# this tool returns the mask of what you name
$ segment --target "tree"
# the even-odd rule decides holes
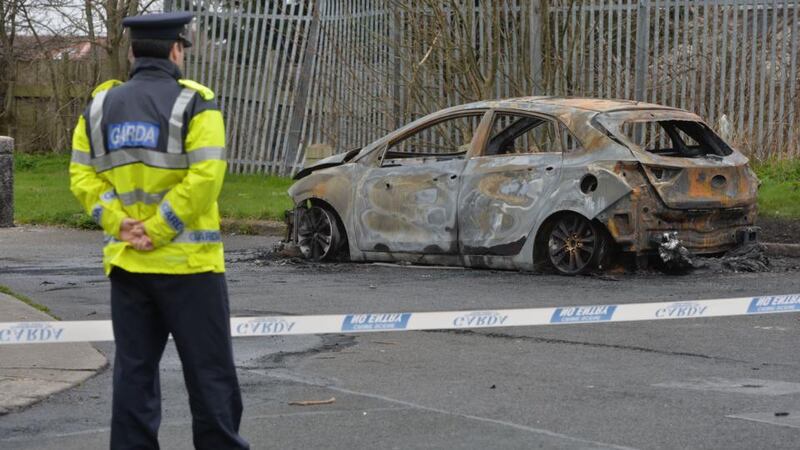
[[[18,24],[17,14],[18,10],[18,0],[2,0],[0,4],[0,133],[13,135],[14,111],[14,90],[16,74],[16,55],[14,43]]]

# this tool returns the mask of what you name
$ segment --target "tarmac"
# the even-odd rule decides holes
[[[108,360],[89,343],[71,343],[69,344],[40,344],[0,345],[0,416],[28,406],[52,395],[80,384],[108,366]],[[54,318],[9,295],[0,292],[0,320],[4,322],[53,321]]]
[[[62,344],[0,345],[0,416],[19,410],[45,399],[52,395],[79,385],[106,368],[109,364],[105,356],[88,343]],[[0,293],[0,322],[45,321],[57,320],[52,317],[11,296]],[[246,228],[259,234],[280,235],[285,231],[274,223],[225,224],[230,228]],[[768,254],[775,256],[800,256],[800,244],[765,244]]]

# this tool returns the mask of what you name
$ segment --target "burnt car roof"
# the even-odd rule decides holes
[[[571,110],[575,111],[607,112],[621,110],[639,109],[643,110],[654,109],[680,110],[678,109],[656,104],[618,99],[603,99],[583,97],[528,96],[522,97],[473,102],[462,106],[471,108],[492,107],[524,108],[525,109],[539,107],[557,108],[562,107],[564,112]]]

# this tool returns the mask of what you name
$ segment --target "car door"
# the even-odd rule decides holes
[[[460,177],[479,131],[486,111],[476,110],[435,118],[390,140],[375,164],[367,170],[356,188],[355,221],[358,230],[357,247],[366,252],[387,252],[441,254],[453,254],[458,252],[457,207]]]
[[[511,256],[519,253],[537,218],[538,211],[557,184],[561,172],[562,158],[561,128],[556,120],[546,116],[512,111],[496,110],[492,119],[491,131],[485,143],[467,163],[462,176],[459,198],[459,244],[461,252],[466,255],[484,255]]]

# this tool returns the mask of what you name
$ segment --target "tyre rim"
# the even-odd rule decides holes
[[[331,219],[327,212],[318,207],[312,207],[306,211],[301,217],[300,225],[298,229],[298,245],[303,255],[307,258],[314,260],[320,260],[327,256],[330,250],[333,237],[333,231]]]
[[[590,223],[581,217],[574,216],[570,218],[565,218],[558,221],[551,232],[549,240],[549,257],[555,268],[564,273],[578,273],[587,268],[592,262],[595,252],[597,241],[594,231]]]

